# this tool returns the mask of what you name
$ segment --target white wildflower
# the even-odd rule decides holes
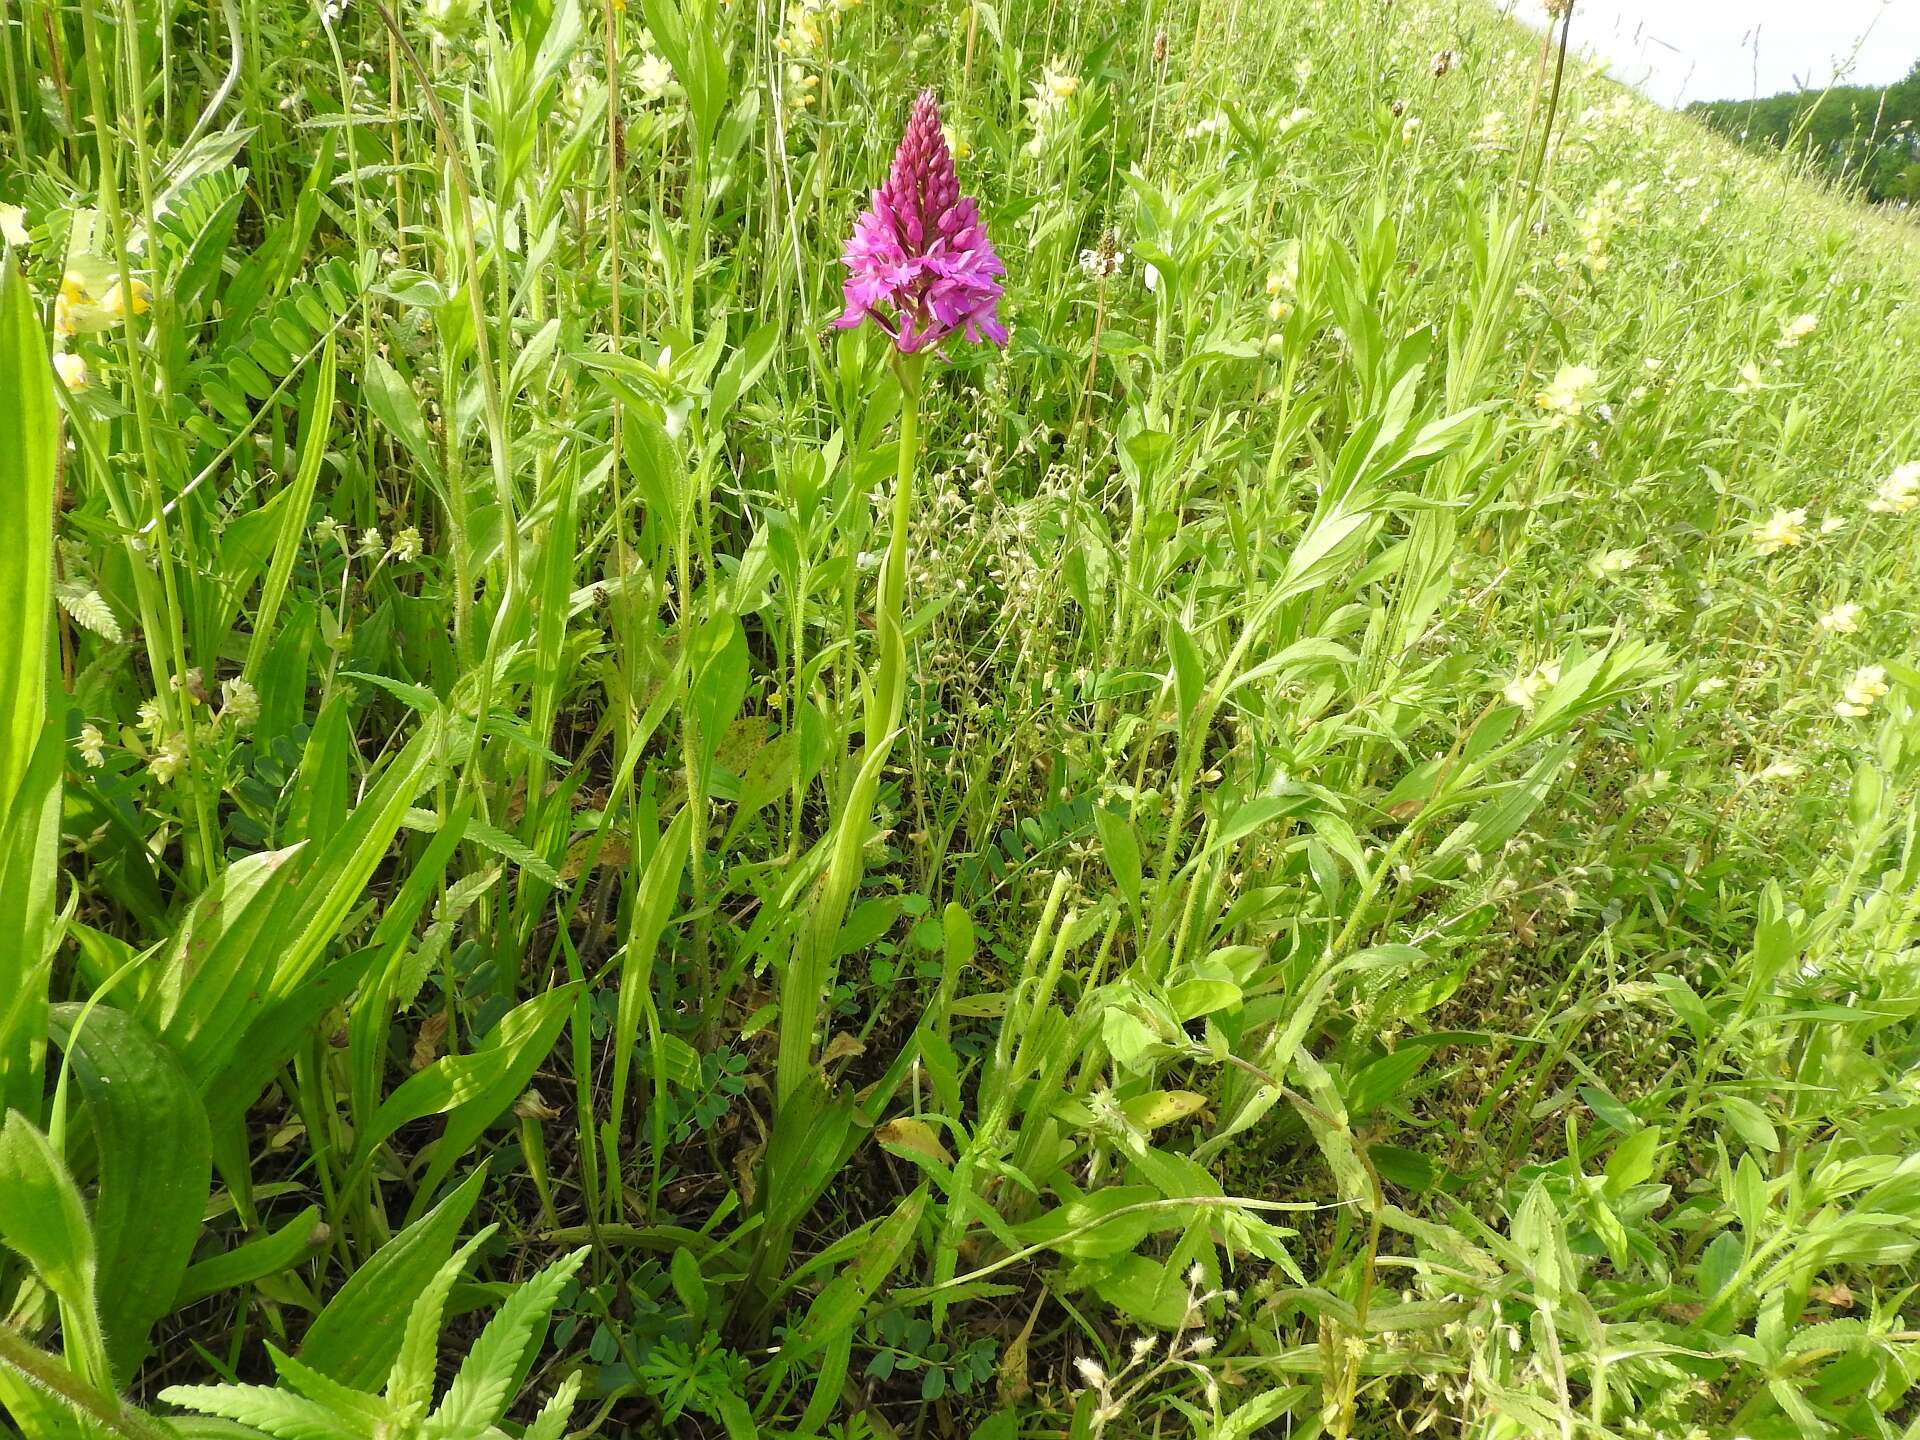
[[[257,721],[260,713],[260,701],[256,690],[247,680],[238,677],[221,682],[221,706],[219,717],[222,722],[229,722],[238,730],[248,729]]]
[[[153,754],[148,761],[147,769],[161,785],[170,784],[186,766],[187,756],[185,737],[177,733],[168,738]]]

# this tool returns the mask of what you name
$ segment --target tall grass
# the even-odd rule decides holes
[[[1920,488],[1913,237],[1638,100],[1480,3],[1173,0],[1132,7],[532,0],[160,8],[6,0],[0,12],[0,596],[0,1404],[25,1436],[788,1435],[1911,1435],[1920,1190],[1912,1082],[1920,1017],[1920,676],[1913,659]],[[1006,349],[960,345],[904,368],[874,330],[837,331],[843,242],[925,84],[1007,268]]]

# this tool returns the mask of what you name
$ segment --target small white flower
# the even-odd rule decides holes
[[[1107,1375],[1103,1368],[1089,1356],[1078,1356],[1074,1361],[1075,1368],[1086,1384],[1096,1389],[1103,1389],[1109,1384]]]
[[[97,726],[90,723],[83,725],[76,745],[84,762],[90,768],[100,768],[105,765],[104,744],[104,736]]]
[[[674,90],[674,75],[670,65],[662,56],[649,52],[642,57],[634,72],[635,82],[643,99],[648,103],[657,103],[669,97]]]
[[[395,535],[388,553],[388,557],[402,563],[408,563],[417,558],[421,551],[422,545],[421,537],[417,529],[411,526],[403,529]]]
[[[170,784],[186,766],[187,756],[185,739],[183,735],[176,733],[157,749],[149,759],[147,769],[161,785]]]
[[[1125,253],[1116,248],[1092,247],[1082,251],[1079,258],[1080,267],[1087,278],[1097,281],[1112,277],[1122,269]]]
[[[258,719],[260,711],[259,697],[254,687],[243,678],[234,678],[221,682],[222,703],[219,718],[224,722],[230,721],[236,729],[249,729]]]
[[[24,223],[24,208],[17,205],[0,205],[0,240],[9,246],[24,247],[29,243],[29,236]]]
[[[1143,282],[1149,292],[1156,292],[1160,281],[1160,273],[1155,265],[1148,261],[1142,268]]]

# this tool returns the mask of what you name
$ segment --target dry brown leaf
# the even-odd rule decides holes
[[[907,1158],[920,1157],[934,1160],[943,1165],[953,1165],[952,1157],[941,1142],[933,1128],[922,1121],[907,1117],[900,1117],[887,1121],[875,1129],[875,1138],[884,1148],[904,1154]]]
[[[447,1031],[449,1019],[448,1012],[443,1010],[428,1016],[423,1023],[412,1047],[410,1058],[411,1068],[417,1072],[427,1067],[438,1057]]]

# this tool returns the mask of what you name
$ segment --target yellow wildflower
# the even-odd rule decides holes
[[[1780,338],[1776,341],[1777,348],[1788,349],[1795,348],[1817,328],[1820,320],[1816,314],[1806,313],[1782,322]]]
[[[1837,715],[1847,718],[1856,718],[1866,715],[1875,703],[1889,693],[1885,667],[1880,665],[1866,665],[1858,668],[1850,678],[1844,688],[1842,698],[1835,703],[1834,710]]]
[[[1515,676],[1504,688],[1503,695],[1509,703],[1525,711],[1533,711],[1541,695],[1556,685],[1561,675],[1558,660],[1551,660]]]
[[[1806,539],[1807,511],[1803,508],[1788,509],[1777,508],[1767,521],[1755,527],[1750,534],[1756,553],[1762,556],[1770,556],[1782,550],[1802,545]]]
[[[1869,505],[1870,510],[1881,513],[1906,514],[1920,506],[1920,461],[1900,465],[1880,485],[1875,498]]]
[[[1559,421],[1580,416],[1597,398],[1597,374],[1590,366],[1563,364],[1551,382],[1536,395],[1536,404],[1543,409],[1553,412]]]
[[[86,387],[90,378],[85,360],[80,355],[64,352],[53,355],[53,366],[62,383],[72,392]]]
[[[1858,631],[1864,611],[1860,604],[1853,602],[1841,602],[1817,617],[1816,623],[1819,630],[1831,634],[1850,634]]]

